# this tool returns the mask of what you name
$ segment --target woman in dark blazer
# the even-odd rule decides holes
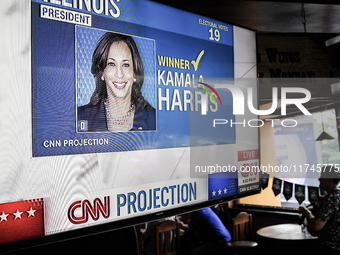
[[[140,54],[135,41],[129,36],[110,32],[106,32],[100,39],[92,56],[92,62],[91,73],[95,76],[96,88],[88,104],[83,106],[78,107],[78,122],[87,122],[87,132],[103,132],[107,131],[114,132],[156,130],[156,114],[155,110],[142,95],[141,90],[144,80],[144,69]]]

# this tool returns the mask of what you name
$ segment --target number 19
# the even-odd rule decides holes
[[[216,29],[210,28],[209,31],[210,35],[209,39],[212,40],[219,41],[220,39],[220,33],[218,29]]]

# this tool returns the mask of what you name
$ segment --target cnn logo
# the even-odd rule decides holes
[[[110,215],[110,198],[111,197],[107,196],[103,198],[105,199],[103,203],[99,198],[95,198],[92,205],[89,200],[80,201],[80,200],[75,202],[70,205],[68,212],[68,218],[71,223],[75,224],[79,224],[86,223],[89,219],[90,216],[95,222],[99,219],[100,213],[106,220]]]

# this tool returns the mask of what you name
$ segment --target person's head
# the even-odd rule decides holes
[[[118,97],[128,96],[131,92],[131,100],[138,104],[140,100],[145,100],[141,95],[141,90],[144,80],[144,68],[139,51],[135,42],[130,36],[126,35],[109,32],[106,32],[98,42],[92,56],[92,63],[91,72],[94,76],[96,80],[96,89],[92,96],[91,101],[92,104],[97,104],[102,98],[106,98],[108,93],[112,93]]]
[[[340,181],[340,172],[339,174],[340,169],[331,165],[327,165],[322,168],[321,174],[319,180],[320,184],[319,185],[320,188],[326,191],[330,191],[336,188],[337,188],[338,185]]]

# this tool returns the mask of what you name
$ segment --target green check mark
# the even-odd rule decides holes
[[[194,67],[195,71],[197,71],[199,65],[202,57],[204,54],[204,50],[202,50],[199,54],[196,59],[196,61],[194,60],[191,61],[191,63]]]

